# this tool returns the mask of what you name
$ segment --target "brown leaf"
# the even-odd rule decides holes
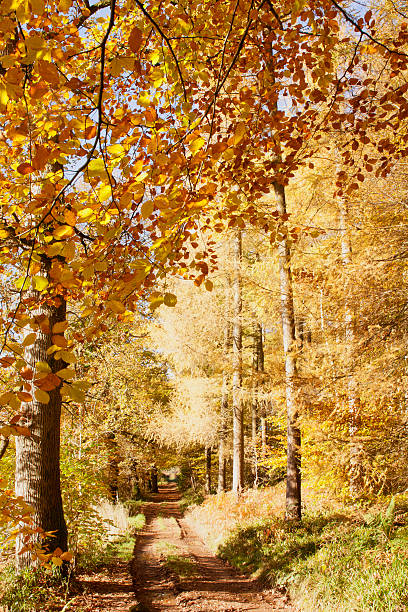
[[[139,51],[142,44],[142,38],[143,34],[141,30],[137,27],[134,27],[130,34],[128,41],[129,47],[130,48],[132,52],[136,53]]]

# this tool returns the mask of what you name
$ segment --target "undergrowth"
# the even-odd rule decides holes
[[[27,612],[53,610],[60,609],[66,604],[68,596],[68,580],[61,578],[61,574],[57,568],[51,571],[40,568],[33,570],[25,570],[21,573],[17,573],[13,566],[8,566],[2,569],[0,580],[0,609],[9,612]]]
[[[69,585],[67,580],[62,579],[59,570],[55,568],[51,570],[42,568],[26,570],[18,574],[11,564],[2,568],[0,572],[0,609],[9,612],[31,612],[51,610],[61,610],[68,605],[69,593]],[[94,539],[93,546],[83,550],[76,560],[76,567],[83,571],[94,571],[102,567],[109,566],[116,558],[128,562],[133,555],[135,533],[145,525],[145,516],[139,513],[135,516],[130,517],[121,525],[122,531],[118,531],[118,521],[110,521],[116,528],[109,538],[107,533],[101,533],[98,540]]]
[[[381,509],[377,506],[367,513],[344,507],[342,512],[333,508],[318,509],[312,506],[306,510],[301,524],[286,523],[282,518],[283,513],[271,510],[273,493],[258,492],[260,499],[253,519],[249,516],[248,508],[255,505],[256,493],[252,492],[238,500],[228,494],[222,496],[227,508],[217,510],[220,500],[209,499],[199,508],[191,511],[190,520],[201,522],[203,535],[212,528],[211,543],[218,542],[218,554],[242,571],[259,577],[271,585],[286,588],[296,607],[305,612],[311,612],[339,610],[343,612],[401,612],[408,609],[408,499],[400,495],[395,508],[393,502]],[[231,518],[227,527],[227,514]]]

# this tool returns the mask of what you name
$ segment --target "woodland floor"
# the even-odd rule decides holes
[[[257,611],[292,610],[285,596],[278,592],[263,589],[258,581],[241,575],[211,553],[181,515],[179,507],[180,494],[173,485],[160,487],[159,493],[151,496],[149,501],[144,504],[143,511],[146,517],[146,525],[138,535],[135,543],[134,556],[130,564],[116,563],[97,575],[79,577],[85,590],[84,594],[75,598],[74,607],[69,609],[97,612],[128,612],[132,605],[142,604],[139,609],[144,611],[229,612],[240,610]]]

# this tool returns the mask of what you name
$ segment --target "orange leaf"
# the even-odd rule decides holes
[[[130,48],[132,52],[137,53],[139,50],[141,46],[142,42],[142,31],[137,27],[135,27],[131,32],[128,40],[129,48]]]
[[[50,62],[43,60],[38,60],[38,71],[41,77],[47,82],[54,86],[58,86],[60,81],[58,71],[55,65]]]
[[[95,137],[97,130],[96,126],[94,125],[89,125],[85,130],[84,135],[85,139],[91,139]]]
[[[27,175],[33,172],[35,170],[34,169],[29,162],[24,162],[17,167],[17,171],[21,174],[23,175]]]
[[[18,392],[17,393],[17,397],[23,402],[27,402],[32,401],[32,395],[29,393],[24,391],[20,391]]]
[[[67,341],[65,337],[60,335],[53,335],[52,337],[52,341],[54,345],[64,348],[68,347],[67,346]]]

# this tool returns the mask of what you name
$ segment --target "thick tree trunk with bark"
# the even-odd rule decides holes
[[[62,400],[59,387],[47,392],[50,398],[48,403],[42,403],[33,397],[33,401],[23,404],[22,411],[27,425],[31,432],[31,437],[20,436],[16,438],[16,456],[15,487],[16,495],[23,497],[25,501],[34,507],[34,524],[48,532],[54,532],[54,536],[48,538],[40,544],[52,551],[58,547],[64,551],[67,551],[67,531],[62,504],[60,478],[60,424]],[[42,303],[41,293],[33,292],[32,301],[38,304],[30,314],[40,325],[35,343],[26,349],[25,356],[28,365],[34,370],[37,362],[46,363],[53,374],[67,366],[63,361],[54,359],[53,354],[48,354],[48,350],[54,343],[52,339],[54,324],[66,321],[66,302],[62,296],[55,296],[50,303]],[[29,552],[20,553],[25,543],[19,538],[16,543],[16,566],[20,571],[34,563]],[[47,261],[44,274],[48,274],[49,266]]]
[[[295,384],[296,374],[296,348],[295,325],[291,265],[291,256],[290,247],[285,233],[278,243],[282,327],[285,363],[285,376],[287,419],[287,469],[286,492],[286,520],[301,520],[301,435],[298,423],[298,415]],[[277,208],[280,215],[286,215],[285,187],[275,181],[274,186]]]
[[[244,449],[243,426],[243,411],[241,397],[242,375],[242,293],[241,268],[242,246],[242,234],[241,230],[236,230],[233,245],[233,261],[234,269],[232,286],[233,296],[233,325],[232,342],[233,346],[232,359],[233,369],[232,390],[233,412],[233,477],[232,488],[233,492],[238,493],[242,490],[244,481]]]

